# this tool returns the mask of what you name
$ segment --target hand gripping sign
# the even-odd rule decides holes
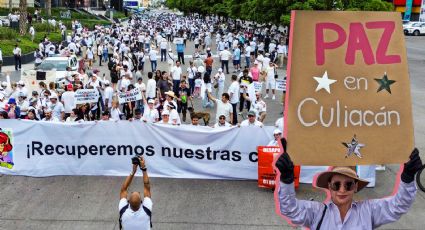
[[[313,11],[293,11],[292,16],[293,24],[291,32],[290,53],[288,72],[288,90],[285,113],[287,131],[288,149],[295,164],[300,165],[348,165],[402,163],[408,158],[408,154],[414,145],[410,87],[405,46],[400,15],[396,12],[335,12]]]

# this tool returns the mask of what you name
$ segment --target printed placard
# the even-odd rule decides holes
[[[276,90],[281,91],[286,91],[286,80],[284,79],[276,79]]]
[[[134,101],[141,100],[142,98],[142,94],[140,90],[140,88],[135,88],[129,91],[119,93],[118,96],[119,103],[121,104]]]
[[[97,89],[80,89],[75,92],[75,102],[76,104],[95,103],[98,101],[99,97],[99,93]]]
[[[401,163],[406,161],[414,146],[413,127],[410,90],[406,51],[400,14],[396,12],[356,12],[292,11],[293,26],[291,33],[288,84],[289,96],[286,103],[285,124],[288,143],[288,150],[295,164],[306,165],[355,165]]]
[[[176,44],[183,44],[184,43],[184,39],[182,38],[177,37],[173,39],[173,43]]]

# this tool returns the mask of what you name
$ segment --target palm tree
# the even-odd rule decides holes
[[[9,11],[12,12],[12,7],[13,9],[12,5],[13,7],[13,0],[9,0]]]
[[[46,5],[47,15],[50,19],[51,15],[51,0],[46,0]]]
[[[20,0],[19,5],[20,18],[19,21],[19,30],[21,35],[25,35],[27,30],[27,22],[26,24],[27,18],[27,0]]]

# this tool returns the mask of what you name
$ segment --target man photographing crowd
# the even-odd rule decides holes
[[[132,158],[133,167],[132,171],[123,184],[121,188],[120,195],[119,207],[120,217],[120,229],[131,230],[136,229],[140,230],[141,229],[147,230],[151,229],[151,220],[152,204],[150,188],[150,184],[146,166],[144,158],[141,156]],[[128,199],[128,188],[130,185],[134,176],[136,173],[139,167],[143,174],[144,193],[143,191],[143,201],[140,192],[132,192]]]

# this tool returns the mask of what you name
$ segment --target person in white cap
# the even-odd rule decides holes
[[[315,201],[297,200],[294,185],[294,165],[289,155],[286,151],[286,140],[282,137],[282,146],[284,151],[277,160],[275,166],[279,172],[277,176],[280,176],[279,193],[278,200],[281,214],[288,218],[293,224],[316,230],[325,229],[375,229],[385,224],[395,222],[404,214],[408,212],[414,202],[417,189],[414,180],[416,174],[422,167],[422,162],[419,156],[419,151],[415,148],[411,154],[409,160],[405,163],[398,188],[397,193],[389,197],[359,201],[354,200],[354,193],[358,192],[367,186],[369,182],[358,177],[355,170],[350,167],[335,167],[330,171],[322,172],[317,176],[315,187],[326,189],[330,192],[331,200],[323,203]]]
[[[64,107],[62,103],[58,101],[58,97],[56,94],[52,94],[49,98],[50,102],[48,103],[47,104],[48,110],[49,108],[52,112],[52,117],[54,117],[58,119],[59,121],[63,121],[64,119],[65,111]]]
[[[52,116],[52,111],[53,113],[52,109],[49,108],[45,110],[44,113],[45,117],[41,120],[43,121],[56,122],[60,122],[60,120],[56,117]]]
[[[279,140],[280,142],[282,132],[279,129],[275,129],[273,132],[273,140],[272,140],[266,145],[269,146],[279,146]]]
[[[154,108],[155,101],[154,99],[150,99],[147,101],[146,102],[146,97],[143,97],[144,103],[144,110],[143,117],[143,121],[151,123],[154,123],[159,121],[159,115],[158,110]]]
[[[219,68],[217,73],[216,74],[213,79],[214,81],[214,88],[216,88],[216,95],[214,95],[218,98],[221,94],[222,96],[224,89],[225,78],[226,78],[222,68]]]
[[[158,124],[172,124],[171,120],[169,118],[170,114],[169,110],[165,109],[164,109],[161,115],[162,118],[161,121],[158,122]]]
[[[24,81],[20,80],[17,85],[17,86],[18,93],[23,93],[23,95],[28,96],[28,90],[25,86],[25,85]]]

